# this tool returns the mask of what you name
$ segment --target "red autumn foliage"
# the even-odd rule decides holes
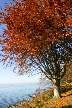
[[[72,0],[13,0],[11,4],[12,5],[6,5],[4,9],[0,11],[0,24],[6,24],[7,29],[4,30],[1,39],[1,44],[3,44],[2,48],[3,54],[3,58],[0,60],[3,61],[7,64],[12,64],[16,63],[16,69],[18,65],[19,71],[19,73],[23,74],[21,73],[28,72],[31,68],[32,70],[31,66],[35,67],[36,65],[36,68],[41,70],[46,76],[48,78],[52,80],[53,82],[53,79],[59,80],[60,79],[65,75],[66,71],[66,64],[70,62],[71,61],[72,51],[71,43],[72,39]],[[61,66],[62,62],[64,64]]]

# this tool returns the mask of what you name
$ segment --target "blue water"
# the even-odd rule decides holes
[[[25,100],[30,99],[28,98],[32,98],[28,95],[32,95],[35,94],[36,89],[40,87],[41,86],[37,83],[33,83],[29,84],[11,84],[13,85],[8,84],[4,85],[0,85],[0,108],[5,108],[6,106],[14,104],[24,99]]]

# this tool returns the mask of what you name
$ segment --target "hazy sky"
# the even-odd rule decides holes
[[[5,67],[1,64],[3,63],[0,63],[0,84],[13,83],[24,83],[37,82],[39,81],[40,75],[37,75],[28,77],[28,75],[19,76],[15,73],[13,71],[10,67],[6,68],[3,68]],[[0,6],[2,6],[3,7],[5,2],[9,3],[11,0],[0,0]],[[4,25],[0,25],[0,36],[2,33],[2,26],[4,29],[5,26]]]
[[[0,84],[13,83],[28,83],[32,82],[30,83],[34,82],[38,82],[39,80],[40,75],[36,75],[28,77],[28,75],[24,75],[20,76],[13,72],[11,68],[9,67],[5,69],[3,65],[0,63]]]

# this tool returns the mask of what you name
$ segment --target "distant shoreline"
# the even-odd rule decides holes
[[[0,85],[12,85],[23,84],[36,84],[34,83],[38,84],[37,83],[39,84],[39,82],[25,82],[23,83],[0,83]]]

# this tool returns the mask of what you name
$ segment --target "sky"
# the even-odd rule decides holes
[[[27,74],[20,76],[17,74],[13,72],[12,68],[8,67],[6,69],[0,61],[0,84],[12,84],[17,83],[15,84],[20,83],[32,83],[39,82],[40,74],[28,77],[28,75]],[[4,4],[5,2],[10,3],[11,0],[0,0],[0,6],[4,7]],[[5,25],[0,25],[0,36],[2,33],[2,28],[5,28]]]
[[[22,83],[34,83],[39,82],[39,77],[41,76],[37,75],[27,77],[29,76],[25,74],[26,75],[21,75],[21,76],[16,73],[14,73],[12,69],[9,67],[5,68],[2,64],[1,62],[0,65],[0,84],[14,84],[15,82],[15,84],[19,83],[17,84]]]

